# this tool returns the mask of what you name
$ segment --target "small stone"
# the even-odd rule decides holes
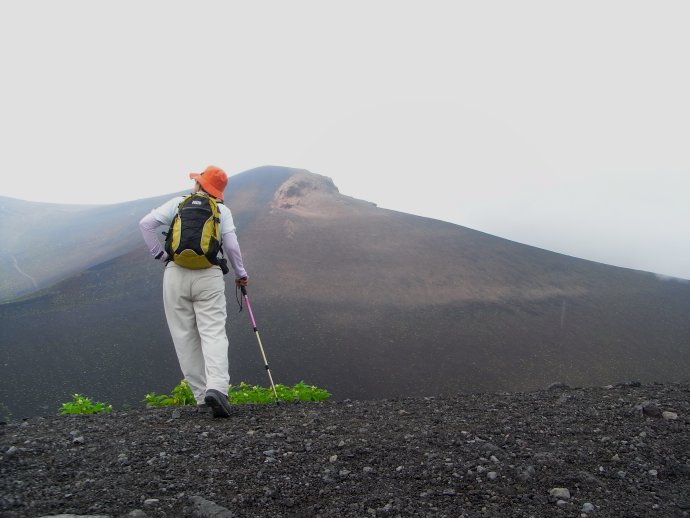
[[[181,418],[181,413],[179,409],[175,409],[172,413],[171,417],[173,418],[171,419],[177,419]]]
[[[158,503],[159,503],[159,499],[154,498],[150,498],[143,501],[144,505],[154,505]]]
[[[656,469],[652,469],[648,471],[648,474],[653,477],[657,477],[658,475],[658,471]]]
[[[621,460],[619,455],[617,454],[615,454],[612,458],[611,460],[615,462],[619,462]]]
[[[666,411],[665,410],[662,414],[663,419],[668,420],[677,420],[678,418],[678,414],[674,412]]]
[[[454,496],[456,495],[456,491],[455,490],[451,488],[448,488],[443,490],[443,495],[448,496]]]
[[[329,462],[331,463],[335,463],[338,459],[338,455],[333,455],[329,457]]]
[[[396,467],[396,471],[399,472],[403,470],[403,466],[401,465]]]
[[[565,389],[569,388],[568,385],[562,382],[555,382],[550,384],[547,388],[547,390]]]
[[[363,469],[363,472],[366,473],[370,474],[374,472],[375,471],[374,468],[373,468],[369,466],[365,466]]]
[[[346,444],[344,440],[342,440],[338,443],[338,447],[342,447],[341,448],[345,446]]]
[[[524,482],[530,479],[535,476],[536,472],[535,468],[531,465],[526,468],[518,473],[518,479],[523,482]]]
[[[500,463],[499,459],[496,457],[492,455],[490,458],[490,459],[492,462],[497,464]]]
[[[148,518],[148,516],[143,510],[139,509],[136,509],[125,515],[125,518]]]
[[[11,446],[7,451],[6,454],[7,456],[11,456],[15,455],[20,451],[15,446]]]
[[[498,475],[496,472],[492,471],[487,474],[487,478],[490,480],[496,480],[498,476]]]
[[[662,415],[662,412],[658,405],[653,403],[647,402],[642,404],[642,410],[643,414],[652,417],[658,417]]]
[[[228,509],[219,505],[212,501],[204,499],[203,497],[197,496],[192,496],[188,498],[194,506],[195,516],[199,516],[219,518],[234,518],[236,515]]]
[[[82,444],[86,441],[85,440],[83,436],[76,436],[78,437],[74,437],[72,442],[76,444]]]
[[[351,473],[350,471],[346,469],[343,469],[339,471],[339,475],[342,477],[346,477]]]
[[[557,499],[570,499],[571,495],[570,496],[570,491],[566,488],[560,488],[556,487],[558,488],[552,488],[549,492],[550,496]]]
[[[582,512],[587,514],[591,513],[595,511],[595,506],[591,503],[587,502],[583,504],[582,508]]]
[[[272,457],[275,455],[275,451],[272,449],[268,449],[270,450],[263,451],[263,454],[268,457]]]
[[[559,499],[556,503],[557,506],[560,507],[564,507],[568,504],[567,503],[565,500]]]

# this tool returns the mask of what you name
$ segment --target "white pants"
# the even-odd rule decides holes
[[[169,262],[165,270],[163,282],[163,298],[166,317],[181,369],[198,403],[203,403],[206,390],[213,389],[227,395],[229,382],[228,341],[225,328],[226,322],[226,310],[225,285],[221,269],[216,266],[207,269],[195,270],[188,269]]]

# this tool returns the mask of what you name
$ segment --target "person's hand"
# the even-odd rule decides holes
[[[235,280],[235,283],[237,287],[241,287],[245,286],[245,288],[248,284],[248,279],[246,276]]]

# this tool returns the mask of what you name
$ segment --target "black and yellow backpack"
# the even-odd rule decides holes
[[[199,192],[185,196],[178,206],[178,211],[170,226],[165,243],[165,250],[168,255],[168,260],[173,262],[180,266],[191,269],[206,269],[218,264],[226,274],[225,259],[218,260],[218,254],[221,250],[220,217],[217,200],[205,193]]]

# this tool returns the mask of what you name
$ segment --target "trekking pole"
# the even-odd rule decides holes
[[[241,286],[241,291],[243,296],[248,310],[255,335],[256,335],[262,358],[263,358],[264,365],[267,372],[276,401],[277,404],[279,401],[276,389],[264,350],[257,327],[256,323],[251,307],[245,286]]]

